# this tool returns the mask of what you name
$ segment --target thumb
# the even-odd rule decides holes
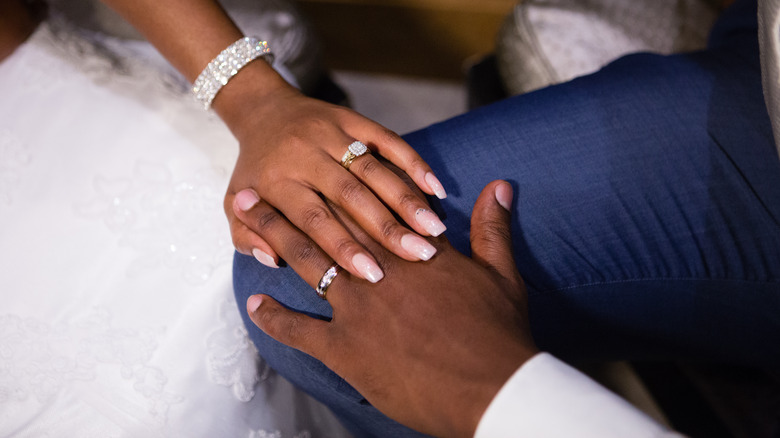
[[[484,188],[476,202],[472,213],[470,238],[472,251],[472,258],[482,265],[495,271],[507,279],[517,279],[519,276],[513,256],[511,236],[510,211],[513,195],[511,185],[505,181],[499,180],[490,183]]]
[[[329,323],[286,308],[268,295],[252,295],[247,300],[247,311],[251,320],[265,333],[279,342],[308,354],[324,362],[323,354],[328,351],[327,344]]]

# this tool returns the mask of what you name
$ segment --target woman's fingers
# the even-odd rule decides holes
[[[366,141],[375,151],[392,161],[426,192],[443,195],[443,190],[425,162],[398,136],[375,123],[351,111],[328,106],[324,107],[305,99],[281,112],[280,118],[289,112],[305,117],[303,122],[277,136],[249,137],[244,141],[231,185],[232,189],[253,188],[262,199],[277,209],[345,269],[355,275],[373,282],[379,281],[384,275],[376,260],[333,215],[322,196],[342,208],[381,246],[409,261],[429,260],[437,250],[420,235],[438,236],[447,228],[429,208],[423,197],[407,187],[403,180],[378,161],[378,157],[367,154],[357,157],[352,163],[351,172],[338,164],[355,138]],[[237,249],[243,253],[254,252],[260,262],[270,265],[278,259],[261,237],[230,221]],[[240,198],[236,197],[231,210],[241,211]],[[277,117],[275,113],[265,115],[270,119]],[[256,143],[264,147],[252,148]]]
[[[373,156],[367,155],[355,160],[349,169],[351,173],[372,190],[389,208],[397,213],[408,225],[421,234],[437,237],[447,229],[442,222],[433,212],[427,213],[420,210],[430,211],[426,202],[394,172],[388,168]],[[359,218],[360,216],[351,211],[348,204],[341,204],[354,217]],[[426,261],[427,258],[417,257]]]
[[[307,236],[290,223],[283,215],[265,202],[259,202],[249,210],[237,212],[239,219],[244,223],[255,233],[273,247],[281,258],[285,260],[288,265],[293,268],[304,281],[314,288],[318,283],[324,272],[333,264],[333,260],[315,243]],[[341,275],[347,275],[343,271]]]
[[[385,275],[372,255],[349,233],[327,204],[310,188],[300,184],[293,183],[287,185],[281,197],[274,195],[267,201],[273,205],[294,225],[312,240],[337,263],[352,274],[365,279],[373,283],[380,281]],[[272,247],[277,248],[269,239],[265,233],[260,235],[268,240]]]
[[[375,241],[398,256],[410,261],[429,260],[436,252],[435,247],[418,235],[401,224],[388,209],[363,182],[353,175],[334,166],[332,171],[333,177],[327,180],[322,190],[323,195],[347,212]],[[368,173],[379,174],[372,181],[374,186],[385,184],[384,195],[377,193],[381,198],[387,196],[391,193],[399,196],[403,199],[393,208],[403,218],[414,225],[421,233],[439,235],[445,226],[434,216],[436,223],[430,222],[428,229],[414,221],[416,211],[427,207],[423,200],[408,188],[397,176],[371,156],[360,156],[349,168],[364,173],[369,167]]]
[[[229,222],[232,239],[234,246],[238,252],[247,255],[252,255],[263,265],[274,268],[278,268],[278,256],[268,243],[253,231],[237,217],[237,212],[245,211],[250,209],[259,202],[259,198],[255,192],[251,189],[240,192],[240,196],[227,195],[225,199],[225,212]]]
[[[349,132],[361,140],[372,146],[375,151],[408,174],[419,188],[429,195],[434,195],[443,200],[447,195],[443,186],[429,166],[415,150],[409,145],[396,133],[375,122],[366,119]]]

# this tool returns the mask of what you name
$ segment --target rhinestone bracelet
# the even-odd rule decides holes
[[[204,105],[204,109],[208,110],[213,100],[222,87],[241,69],[256,58],[262,57],[270,66],[273,62],[274,57],[266,41],[251,37],[244,37],[231,45],[214,58],[195,80],[192,90],[197,100]]]

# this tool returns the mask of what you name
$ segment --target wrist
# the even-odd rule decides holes
[[[470,397],[463,397],[463,407],[451,413],[452,425],[450,436],[472,438],[483,416],[494,399],[510,378],[528,361],[540,352],[535,346],[519,348],[516,352],[504,351],[500,360],[486,360],[485,363],[491,363],[492,367],[488,375],[480,382],[475,382],[478,386]]]
[[[243,68],[225,85],[221,89],[212,102],[212,107],[240,142],[244,135],[256,122],[259,116],[269,108],[275,107],[286,98],[300,94],[298,90],[290,85],[266,62],[256,59]]]

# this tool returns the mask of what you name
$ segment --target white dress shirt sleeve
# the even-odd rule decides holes
[[[682,437],[679,434],[669,431],[633,406],[580,372],[547,353],[539,353],[518,369],[497,394],[483,415],[475,434],[475,438],[558,437],[600,438],[623,437],[641,438],[648,437]]]

